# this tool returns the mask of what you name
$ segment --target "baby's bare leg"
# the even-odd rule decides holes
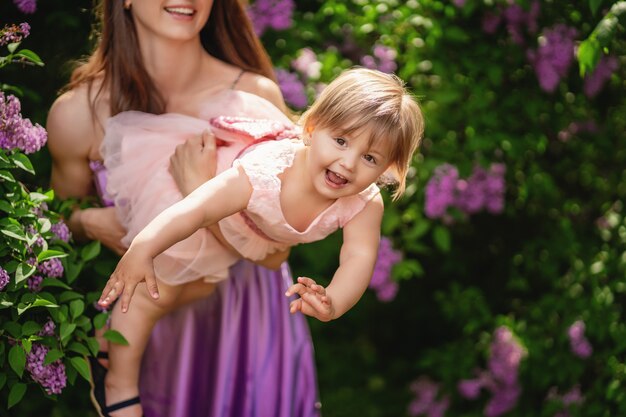
[[[111,328],[120,332],[129,342],[128,346],[110,343],[109,348],[109,370],[105,380],[107,405],[113,404],[133,398],[139,394],[138,384],[141,360],[150,335],[155,323],[165,314],[169,312],[179,304],[179,298],[183,291],[183,286],[170,286],[158,281],[160,297],[157,301],[150,296],[144,284],[138,285],[127,313],[121,313],[121,303],[116,303],[112,313]],[[116,417],[127,417],[141,416],[142,412],[140,405],[134,405],[110,414]]]

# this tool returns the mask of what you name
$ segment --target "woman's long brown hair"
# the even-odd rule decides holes
[[[99,34],[96,47],[91,56],[74,70],[66,89],[72,89],[82,84],[87,83],[92,111],[95,115],[95,102],[104,89],[108,89],[110,100],[110,114],[114,115],[125,110],[137,110],[157,114],[164,113],[166,103],[148,73],[142,60],[134,23],[130,12],[124,9],[122,0],[103,0],[98,4],[96,13],[100,27],[95,29]],[[268,55],[254,31],[253,27],[240,0],[214,0],[209,20],[200,33],[203,46],[214,57],[241,68],[275,80],[273,69]],[[94,83],[97,79],[102,81],[94,97],[92,92]]]

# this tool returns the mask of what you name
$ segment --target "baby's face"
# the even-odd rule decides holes
[[[308,155],[310,173],[315,187],[321,194],[333,199],[346,196],[358,194],[377,180],[389,167],[390,163],[388,146],[384,145],[384,141],[376,141],[370,146],[369,140],[370,132],[366,129],[342,136],[327,128],[314,128],[311,135],[311,143]]]

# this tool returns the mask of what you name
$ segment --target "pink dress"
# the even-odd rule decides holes
[[[215,97],[215,103],[223,103],[220,107],[207,104],[201,113],[213,116],[218,110],[230,115],[212,123],[208,120],[173,113],[157,115],[134,111],[120,113],[107,121],[101,152],[108,175],[105,197],[113,201],[120,221],[127,231],[122,241],[126,246],[153,219],[166,208],[181,200],[182,196],[168,170],[170,157],[177,146],[211,128],[218,140],[217,159],[217,173],[221,172],[230,167],[233,160],[244,148],[258,141],[298,136],[298,132],[292,122],[278,109],[262,98],[240,91],[226,90],[223,97]],[[202,229],[183,241],[176,244],[155,259],[155,272],[158,278],[171,285],[181,284],[202,278],[213,283],[228,277],[228,268],[239,259],[220,244],[210,231]],[[251,114],[258,119],[249,119],[238,114]]]

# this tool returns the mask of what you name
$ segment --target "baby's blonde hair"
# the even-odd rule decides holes
[[[382,140],[389,145],[391,167],[394,172],[398,184],[393,196],[394,200],[401,196],[405,189],[407,172],[414,153],[420,144],[424,128],[424,121],[420,107],[404,86],[404,82],[396,76],[378,71],[361,68],[356,68],[345,71],[327,86],[316,101],[301,117],[300,122],[306,135],[313,128],[329,129],[339,135],[349,135],[365,128],[370,135],[369,144]]]

